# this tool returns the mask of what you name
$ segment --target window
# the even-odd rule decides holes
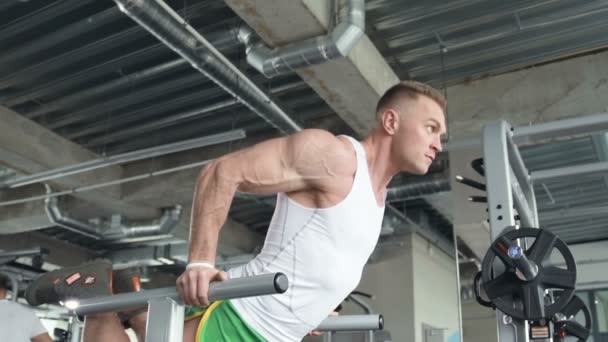
[[[594,304],[596,316],[597,332],[600,333],[608,333],[608,290],[602,290],[598,291],[593,291],[594,297]]]

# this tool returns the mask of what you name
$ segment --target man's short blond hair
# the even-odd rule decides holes
[[[410,99],[415,100],[420,96],[425,96],[433,100],[445,111],[447,106],[447,101],[440,91],[424,83],[409,80],[407,81],[403,81],[389,88],[379,100],[376,107],[376,115],[379,116],[386,110],[392,108],[394,109],[398,104],[404,100]]]

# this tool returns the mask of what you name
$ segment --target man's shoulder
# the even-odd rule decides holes
[[[348,137],[344,135],[338,136],[329,131],[321,129],[312,128],[308,129],[305,129],[297,133],[300,139],[312,142],[319,146],[322,146],[325,151],[338,152],[346,152],[353,151],[352,144],[348,141]]]
[[[339,141],[338,137],[332,133],[326,130],[314,128],[307,128],[309,129],[304,129],[295,134],[294,136],[298,136],[304,139],[310,139],[316,141],[321,141],[329,143],[334,143]]]
[[[0,300],[0,307],[9,308],[13,311],[26,312],[33,312],[33,309],[21,303],[9,300]]]
[[[13,317],[19,320],[29,321],[32,317],[36,317],[34,310],[27,306],[20,303],[8,300],[2,300],[0,303],[0,311],[2,311],[4,315],[9,314]]]
[[[343,135],[337,136],[330,132],[319,129],[316,129],[314,133],[316,136],[316,144],[321,147],[320,154],[324,156],[325,167],[331,170],[334,175],[338,177],[345,177],[354,175],[357,168],[357,156],[355,147],[353,142],[353,138]]]
[[[357,158],[355,148],[352,142],[345,136],[336,136],[331,132],[321,129],[305,129],[293,135],[294,150],[290,154],[298,159],[303,164],[299,165],[309,172],[315,172],[323,176],[316,180],[323,183],[321,187],[325,189],[334,187],[339,184],[335,179],[344,179],[346,180],[356,172],[357,164]]]
[[[21,304],[12,300],[7,299],[4,299],[0,300],[0,305],[7,306],[21,306]]]

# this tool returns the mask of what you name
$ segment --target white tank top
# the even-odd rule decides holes
[[[357,159],[357,168],[351,190],[344,200],[330,208],[307,208],[290,199],[285,193],[278,193],[276,206],[262,251],[247,264],[227,271],[232,278],[277,272],[283,272],[289,278],[289,288],[284,294],[237,299],[230,301],[244,321],[270,342],[300,341],[309,332],[318,326],[359,283],[363,268],[377,243],[385,208],[378,206],[369,175],[365,150],[359,142],[348,137],[354,146]]]

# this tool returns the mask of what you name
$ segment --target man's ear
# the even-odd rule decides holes
[[[399,123],[399,116],[397,112],[395,110],[391,109],[386,109],[381,115],[381,124],[385,132],[390,135],[394,135],[396,133]]]

